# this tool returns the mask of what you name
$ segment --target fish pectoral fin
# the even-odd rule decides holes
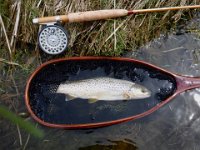
[[[75,100],[73,99],[77,98],[70,95],[66,95],[66,101],[71,100]]]
[[[93,98],[89,99],[88,98],[88,103],[92,104],[93,103],[97,102],[99,100],[95,99],[91,99]]]
[[[130,97],[129,93],[125,92],[124,91],[123,96],[125,99],[126,100],[127,100],[131,99],[131,95]]]

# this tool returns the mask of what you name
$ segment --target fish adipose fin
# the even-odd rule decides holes
[[[77,98],[70,95],[66,95],[66,101],[73,100]]]
[[[88,99],[88,103],[92,104],[93,103],[97,102],[99,100],[95,99]]]

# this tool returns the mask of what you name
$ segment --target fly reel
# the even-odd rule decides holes
[[[55,55],[60,54],[66,50],[68,43],[68,36],[66,31],[61,25],[57,24],[52,24],[54,25],[47,25],[43,26],[42,30],[39,33],[38,39],[39,45],[39,46],[44,52],[48,54]]]

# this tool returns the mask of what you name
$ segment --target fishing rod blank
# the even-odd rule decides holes
[[[44,25],[42,29],[39,34],[38,39],[40,48],[46,53],[54,55],[59,54],[65,51],[67,47],[68,42],[68,38],[67,31],[59,24],[64,22],[68,23],[79,22],[93,21],[98,20],[115,18],[119,17],[123,17],[129,15],[142,13],[159,12],[174,10],[187,9],[191,9],[200,8],[200,5],[195,5],[191,6],[186,6],[172,7],[160,8],[146,9],[136,10],[116,9],[104,10],[90,11],[82,12],[70,13],[66,15],[53,16],[37,18],[34,18],[33,21],[34,24],[40,24]]]
[[[66,15],[54,16],[45,17],[37,18],[33,19],[33,23],[37,24],[45,24],[55,22],[55,23],[59,21],[60,22],[70,22],[68,23],[77,22],[93,21],[97,20],[108,19],[114,18],[121,17],[133,14],[145,13],[156,12],[170,11],[171,10],[190,9],[200,8],[200,5],[195,5],[191,6],[186,6],[172,7],[158,8],[148,9],[134,10],[118,9],[102,10],[92,11],[80,12],[74,13],[70,13]]]

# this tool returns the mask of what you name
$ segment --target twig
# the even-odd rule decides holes
[[[13,47],[13,45],[14,41],[17,36],[18,29],[19,25],[20,16],[21,8],[21,0],[19,0],[17,4],[17,12],[15,24],[12,36],[10,46]]]
[[[3,29],[4,34],[6,39],[6,41],[10,55],[10,59],[12,54],[10,43],[8,39],[8,38],[5,27],[1,14],[0,16],[0,23]]]
[[[163,51],[163,53],[166,53],[178,50],[185,48],[183,47],[179,47],[175,48]]]
[[[27,138],[26,142],[23,148],[23,150],[25,150],[28,144],[30,137],[30,133]]]
[[[17,129],[19,137],[20,146],[22,146],[23,145],[22,140],[22,138],[20,130],[18,125],[17,124]]]

